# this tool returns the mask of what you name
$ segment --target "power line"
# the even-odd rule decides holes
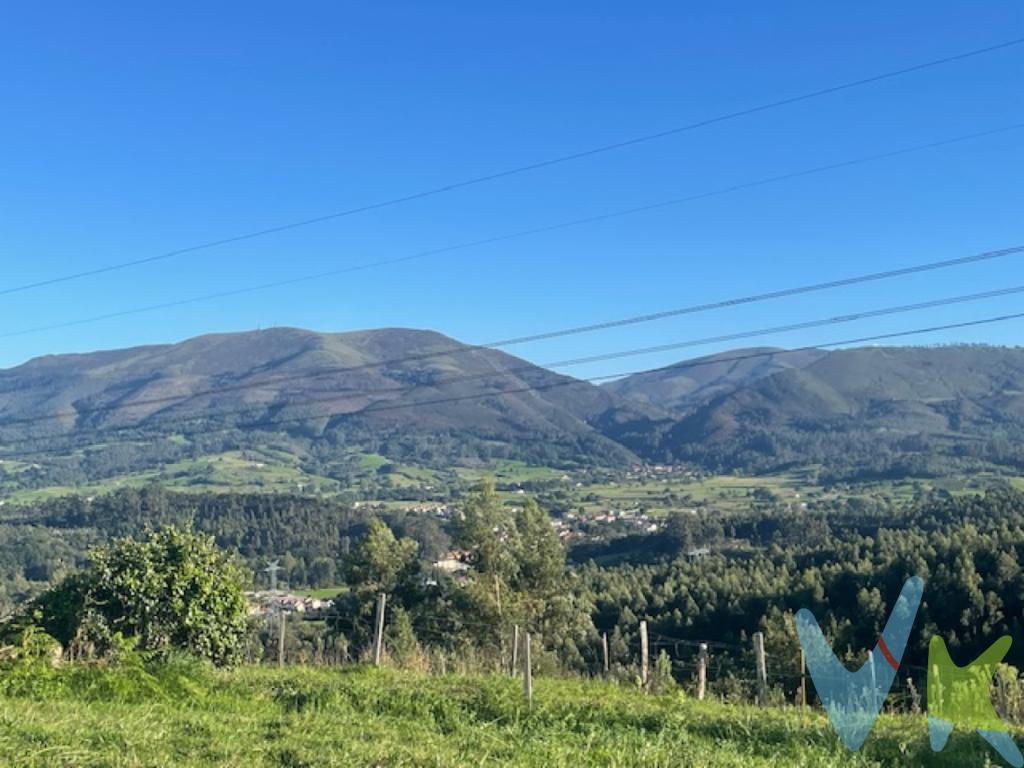
[[[180,403],[200,397],[248,390],[297,381],[308,381],[328,375],[359,372],[475,351],[484,351],[534,340],[551,338],[658,320],[669,317],[782,297],[874,279],[880,279],[958,264],[1024,251],[1024,246],[880,273],[857,276],[833,282],[787,289],[766,294],[744,297],[585,326],[581,326],[476,346],[463,346],[355,366],[327,367],[312,371],[195,391],[184,395],[176,394],[64,411],[37,416],[0,420],[0,428],[111,412],[123,409]],[[1024,291],[1024,285],[874,310],[785,325],[701,338],[661,345],[535,365],[515,366],[501,370],[450,378],[439,383],[448,383],[545,368],[558,368],[704,345],[811,328],[1010,295]],[[438,382],[408,388],[365,390],[347,390],[362,395],[391,391],[405,391],[422,386],[435,386]],[[235,415],[248,412],[251,408],[211,415]],[[308,404],[316,404],[322,401],[314,400]],[[200,418],[210,418],[210,413]],[[342,392],[331,393],[335,397]]]
[[[928,309],[1017,294],[1024,292],[1024,285],[1014,287],[929,301],[865,311],[822,319],[697,339],[572,359],[544,365],[545,368],[564,367],[600,362],[632,356],[666,352],[696,346],[735,341],[761,336],[851,322],[866,319]]]
[[[360,412],[359,415],[375,412],[449,403],[472,399],[545,390],[580,383],[596,383],[655,371],[685,369],[693,362],[702,361],[688,361],[654,369],[634,370],[580,379],[572,378],[547,385],[530,386],[512,390],[406,403],[395,403],[380,407],[372,406]],[[808,346],[789,350],[783,350],[782,354],[788,354],[847,344],[864,343],[900,337],[982,325],[1024,318],[1024,312],[959,323],[941,325],[907,331],[890,333],[833,343]],[[703,361],[705,364],[731,362],[728,358],[717,357]],[[767,354],[779,355],[781,352],[777,352],[753,354],[749,357],[761,357]]]
[[[381,406],[373,405],[355,414],[359,416],[387,411],[444,404],[550,390],[573,385],[598,383],[629,376],[668,370],[682,370],[708,365],[735,362],[771,356],[781,356],[823,349],[883,341],[899,338],[1024,319],[1023,312],[954,323],[928,326],[914,329],[852,338],[776,351],[760,351],[731,356],[718,356],[687,361],[651,369],[635,370],[579,379],[566,377],[550,383],[494,391],[403,403],[393,403]],[[194,430],[188,434],[208,434],[233,431],[244,428],[253,429],[299,423],[342,415],[330,413],[279,418],[271,417],[248,423],[210,429]],[[138,425],[131,427],[121,427],[99,431],[97,436],[104,438],[120,432],[138,432],[142,427]],[[33,437],[11,441],[4,441],[2,448],[50,439]],[[211,418],[217,413],[180,419],[177,423]],[[67,448],[83,448],[96,443],[81,441]]]
[[[725,362],[735,362],[773,355],[779,356],[822,349],[883,341],[901,337],[968,328],[1020,319],[1024,319],[1024,312],[1001,315],[968,321],[930,326],[904,331],[885,333],[776,351],[746,353],[742,355],[707,358],[696,361],[686,361],[643,371],[628,372],[594,378],[595,381],[607,380],[645,373],[651,373],[669,370],[685,370],[693,364],[715,364]]]
[[[425,190],[331,213],[210,241],[154,255],[28,283],[0,290],[0,295],[8,295],[161,261],[191,253],[249,240],[394,206],[505,178],[538,170],[658,140],[720,123],[852,89],[1024,44],[1024,38],[1017,38],[1000,43],[874,75],[704,119],[684,125],[615,142],[451,183]]]
[[[502,347],[534,342],[559,337],[587,333],[666,319],[696,313],[794,296],[803,294],[903,276],[1003,257],[1024,251],[1024,246],[997,251],[992,251],[968,257],[876,273],[749,296],[745,297],[610,321],[570,328],[548,333],[542,333],[494,342],[488,346]]]
[[[979,139],[1022,129],[1024,123],[1017,123],[997,128],[795,171],[694,194],[532,228],[421,251],[415,253],[233,289],[111,312],[65,321],[0,333],[0,339],[10,338],[63,329],[141,314],[196,304],[336,277],[377,268],[386,267],[469,249],[626,217],[711,198],[771,184],[819,174],[867,163]]]

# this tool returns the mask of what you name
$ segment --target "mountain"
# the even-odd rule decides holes
[[[685,361],[679,364],[626,377],[603,385],[606,390],[620,396],[678,412],[685,412],[718,396],[730,393],[783,370],[804,368],[827,354],[825,350],[789,350],[763,347],[739,349]]]
[[[793,464],[822,464],[835,476],[925,475],[990,465],[1024,468],[1024,349],[959,345],[942,347],[862,348],[819,353],[800,359],[801,365],[785,367],[762,376],[756,367],[742,375],[728,372],[694,389],[690,366],[675,366],[683,381],[677,384],[671,367],[637,382],[618,381],[616,393],[639,392],[646,402],[673,408],[680,414],[672,427],[664,427],[647,446],[634,444],[633,448],[654,458],[695,461],[716,469],[769,470]]]
[[[206,335],[175,344],[39,358],[0,373],[0,490],[11,483],[21,488],[76,484],[148,471],[194,473],[214,472],[208,461],[182,468],[186,460],[256,451],[289,464],[297,474],[329,479],[337,488],[353,482],[352,462],[368,460],[442,468],[508,458],[549,466],[591,465],[620,466],[644,460],[693,462],[711,470],[773,471],[796,465],[818,465],[833,478],[917,476],[998,468],[1024,472],[1024,349],[968,346],[818,350],[744,349],[688,361],[598,387],[549,371],[497,350],[471,347],[432,331],[394,329],[333,333],[276,328],[257,332]],[[217,485],[233,485],[229,464],[221,464]],[[287,474],[284,484],[305,481]]]
[[[519,458],[540,463],[591,462],[621,464],[636,460],[629,451],[594,428],[595,423],[627,423],[652,409],[629,405],[615,394],[538,367],[497,350],[473,348],[431,331],[389,329],[343,333],[318,333],[289,327],[252,332],[206,335],[179,343],[91,353],[42,357],[0,372],[0,446],[26,454],[35,450],[84,452],[94,465],[101,456],[129,456],[118,463],[138,468],[181,454],[173,446],[184,442],[203,450],[262,445],[272,440],[322,458],[352,450],[377,451],[392,459],[445,462],[498,457]]]

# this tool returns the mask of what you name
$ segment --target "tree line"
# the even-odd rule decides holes
[[[338,587],[334,608],[322,621],[297,629],[290,641],[342,650],[344,658],[359,659],[370,645],[377,594],[389,594],[388,644],[395,653],[410,660],[436,649],[479,658],[497,667],[508,659],[514,625],[536,637],[542,665],[584,673],[599,668],[604,634],[608,636],[611,666],[628,677],[637,660],[639,622],[645,619],[652,635],[680,661],[698,641],[716,645],[720,673],[749,669],[749,637],[764,631],[774,671],[783,678],[795,672],[799,653],[791,615],[804,606],[814,611],[838,653],[853,663],[873,646],[905,579],[914,574],[926,580],[925,598],[904,660],[908,670],[925,665],[930,636],[941,634],[955,657],[966,664],[1003,633],[1024,640],[1024,494],[1008,489],[957,497],[930,494],[900,507],[877,498],[818,502],[804,510],[764,501],[742,512],[720,515],[708,510],[673,512],[662,531],[564,548],[546,511],[530,499],[516,506],[504,504],[491,483],[460,502],[452,521],[388,519],[363,510],[348,510],[324,501],[319,515],[295,501],[225,499],[191,507],[192,517],[182,518],[170,496],[155,490],[119,494],[99,505],[68,501],[43,504],[27,530],[95,530],[146,541],[147,529],[190,530],[241,556],[238,574],[245,571],[245,557],[301,540],[304,573],[318,557],[331,561]],[[461,577],[431,567],[439,552],[454,548],[468,569]],[[29,605],[36,611],[74,603],[49,591]],[[273,627],[251,627],[247,642],[272,643]],[[1024,668],[1024,643],[1014,643],[1007,661]],[[286,520],[300,530],[258,530],[268,520]],[[250,561],[249,575],[237,577],[243,587],[254,584]],[[212,511],[229,512],[218,522]]]

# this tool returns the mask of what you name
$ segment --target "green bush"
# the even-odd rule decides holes
[[[120,539],[92,553],[92,567],[70,577],[31,602],[19,624],[34,624],[56,639],[74,655],[108,655],[125,652],[124,640],[131,640],[133,649],[159,659],[181,651],[223,665],[237,662],[241,658],[247,630],[247,606],[243,589],[244,577],[239,567],[215,546],[212,538],[172,528],[153,534],[143,541]]]

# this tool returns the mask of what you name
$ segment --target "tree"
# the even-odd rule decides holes
[[[415,668],[423,665],[424,657],[415,633],[413,625],[408,612],[400,606],[395,606],[391,612],[390,622],[387,629],[387,645],[390,657],[398,666],[408,668]]]
[[[397,538],[389,526],[377,518],[369,520],[367,531],[346,562],[345,579],[350,588],[348,592],[335,598],[335,606],[340,616],[330,620],[331,631],[336,635],[344,635],[347,641],[364,652],[369,648],[373,637],[373,620],[379,592],[388,594],[388,607],[392,610],[403,606],[412,608],[422,601],[418,544],[410,538]]]
[[[501,622],[503,615],[503,602],[508,600],[504,593],[520,569],[515,554],[518,548],[517,533],[513,518],[503,506],[497,494],[493,480],[488,478],[481,481],[479,489],[467,500],[455,522],[456,541],[469,552],[476,577],[473,588],[481,609]]]
[[[596,642],[597,635],[592,622],[593,605],[581,595],[567,577],[565,551],[552,525],[548,515],[533,499],[528,499],[516,515],[516,548],[514,553],[519,569],[512,583],[513,590],[510,595],[518,621],[538,634],[548,647],[558,650],[566,664],[585,667],[585,661],[579,650],[580,643]]]
[[[562,588],[565,576],[565,552],[552,526],[548,514],[532,499],[528,499],[522,508],[517,512],[515,520],[517,549],[514,554],[519,568],[514,583],[519,590],[543,597],[548,597]]]
[[[462,594],[467,598],[466,605],[477,627],[476,638],[493,649],[506,651],[512,623],[528,629],[550,650],[556,651],[566,663],[576,667],[585,666],[579,644],[596,642],[596,636],[590,616],[592,605],[579,595],[566,576],[566,554],[547,513],[532,499],[526,499],[524,505],[515,511],[503,506],[492,481],[486,479],[464,505],[455,523],[457,541],[468,553],[473,567],[470,582]]]
[[[29,604],[29,619],[66,646],[75,641],[93,644],[101,653],[112,649],[117,635],[136,641],[137,649],[162,657],[177,649],[222,665],[238,662],[246,634],[247,606],[244,594],[243,571],[215,545],[212,538],[170,527],[141,541],[125,538],[92,552],[92,567],[63,581]]]
[[[369,522],[367,533],[349,560],[347,571],[347,581],[354,589],[375,596],[378,592],[393,593],[401,586],[409,584],[419,574],[418,543],[408,538],[398,539],[387,524],[375,518]]]
[[[311,585],[318,588],[332,586],[336,584],[336,564],[334,560],[325,557],[321,557],[313,560],[310,566],[307,570],[307,576]]]

